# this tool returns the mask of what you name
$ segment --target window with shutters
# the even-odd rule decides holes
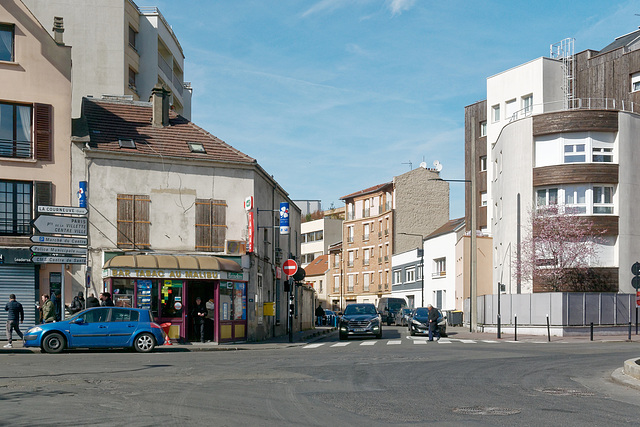
[[[150,247],[150,223],[149,219],[150,209],[150,197],[147,195],[137,195],[117,194],[117,244],[119,248],[126,249],[141,249]]]
[[[34,159],[51,161],[52,125],[52,106],[43,104],[28,105],[0,102],[0,157]]]
[[[226,213],[227,205],[225,200],[207,199],[196,199],[196,244],[195,249],[199,251],[224,252],[224,247],[227,227],[226,222]]]
[[[0,180],[0,235],[31,235],[32,203],[32,182],[8,181]]]

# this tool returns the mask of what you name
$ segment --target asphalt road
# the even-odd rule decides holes
[[[381,340],[359,339],[342,342],[334,335],[308,346],[264,350],[197,352],[161,352],[145,355],[124,351],[75,351],[58,355],[36,354],[0,354],[0,425],[211,425],[218,426],[351,425],[355,426],[408,425],[486,425],[497,426],[536,425],[589,426],[637,424],[640,407],[640,391],[612,383],[610,373],[632,357],[640,357],[638,342],[529,343],[446,340],[430,343],[408,337],[404,328],[386,327]]]

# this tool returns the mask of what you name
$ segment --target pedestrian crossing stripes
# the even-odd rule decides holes
[[[431,345],[440,344],[475,344],[480,343],[495,344],[503,342],[515,342],[513,341],[479,340],[465,339],[444,338],[430,343],[427,339],[407,337],[407,340],[385,340],[347,341],[343,341],[335,343],[314,343],[303,346],[304,349],[312,349],[324,346],[333,347],[344,347],[349,345],[354,346],[373,346],[377,344],[382,345],[401,345],[405,343],[416,345],[423,345],[427,344]],[[541,341],[531,341],[528,343],[545,343]],[[517,343],[524,343],[527,341],[514,341]]]

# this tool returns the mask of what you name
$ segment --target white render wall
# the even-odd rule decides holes
[[[301,243],[301,255],[312,254],[310,253],[316,254],[316,258],[321,255],[328,254],[328,247],[332,244],[342,241],[342,220],[330,218],[323,218],[318,220],[308,221],[301,224],[301,235],[312,232],[323,230],[323,239],[311,242]],[[308,264],[306,262],[303,267]]]
[[[424,305],[432,304],[435,308],[437,306],[436,291],[443,291],[442,305],[441,310],[455,310],[455,280],[456,276],[455,251],[455,247],[457,240],[457,236],[456,232],[450,232],[424,241]],[[445,258],[446,266],[446,276],[434,276],[435,270],[434,259]]]

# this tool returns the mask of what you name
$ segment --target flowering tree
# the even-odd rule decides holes
[[[523,278],[527,278],[551,291],[605,291],[609,287],[604,277],[591,267],[598,262],[597,244],[602,242],[601,236],[607,230],[595,230],[592,220],[587,217],[575,215],[565,212],[557,204],[536,209],[530,213],[531,223],[521,248],[521,264],[516,266],[516,270],[520,270]]]

